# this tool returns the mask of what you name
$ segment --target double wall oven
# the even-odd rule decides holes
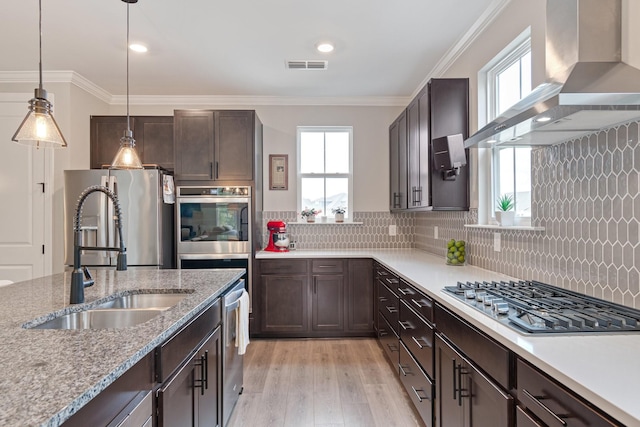
[[[177,237],[177,248],[178,268],[243,268],[248,272],[243,278],[251,296],[251,252],[252,248],[251,187],[245,186],[178,186],[177,191]]]

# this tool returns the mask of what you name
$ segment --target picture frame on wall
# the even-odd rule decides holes
[[[269,157],[269,190],[288,190],[288,155],[284,154],[271,154]]]

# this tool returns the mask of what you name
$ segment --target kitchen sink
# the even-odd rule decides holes
[[[150,320],[165,310],[161,309],[150,309],[95,309],[78,312],[69,313],[32,327],[34,329],[92,329],[123,328],[133,326]]]
[[[100,304],[94,307],[93,309],[147,309],[154,308],[164,310],[162,309],[167,309],[177,304],[190,294],[184,293],[138,293],[118,297],[114,299]]]

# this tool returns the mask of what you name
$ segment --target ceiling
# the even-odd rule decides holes
[[[202,0],[175,1],[161,0],[142,0],[130,6],[130,40],[148,45],[150,51],[145,54],[130,53],[130,94],[165,96],[314,97],[407,97],[413,94],[471,28],[487,19],[506,0],[326,0],[321,2],[305,0],[236,0],[232,1]],[[118,0],[43,0],[43,64],[46,89],[47,71],[73,71],[113,96],[126,94],[126,4]],[[9,82],[21,73],[38,71],[38,0],[0,1],[0,51],[4,60],[0,63],[0,82]],[[286,70],[285,61],[326,59],[330,62],[326,71]],[[335,44],[335,51],[324,55],[315,50],[316,43],[327,40]]]

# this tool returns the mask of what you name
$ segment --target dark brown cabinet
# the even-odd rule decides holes
[[[407,209],[408,205],[407,192],[407,116],[405,110],[400,115],[391,125],[389,130],[390,146],[390,211]]]
[[[255,146],[256,127],[260,125],[254,110],[224,110],[220,111],[204,110],[175,110],[174,116],[175,176],[177,180],[188,181],[224,181],[228,182],[245,181],[250,181],[254,180]]]
[[[438,398],[436,418],[438,427],[460,426],[469,427],[481,427],[485,426],[500,427],[507,427],[514,426],[514,399],[497,385],[471,362],[464,357],[438,334],[436,338],[437,393]]]
[[[373,335],[373,322],[372,261],[356,259],[320,259],[273,260],[265,259],[258,261],[259,283],[254,289],[254,297],[258,302],[254,307],[259,307],[259,325],[251,334],[255,336],[276,337],[320,337],[369,336]]]
[[[173,116],[130,116],[130,123],[138,153],[143,164],[156,164],[168,170],[174,170]],[[120,140],[127,128],[127,121],[126,116],[91,116],[90,121],[90,169],[100,169],[104,165],[110,165],[120,146]]]
[[[464,139],[468,136],[469,101],[468,96],[469,79],[432,79],[426,85],[392,124],[389,129],[390,157],[390,210],[395,211],[408,209],[469,210],[469,180],[468,167],[463,167],[454,179],[443,179],[442,173],[434,167],[432,144],[433,139],[461,133]]]

